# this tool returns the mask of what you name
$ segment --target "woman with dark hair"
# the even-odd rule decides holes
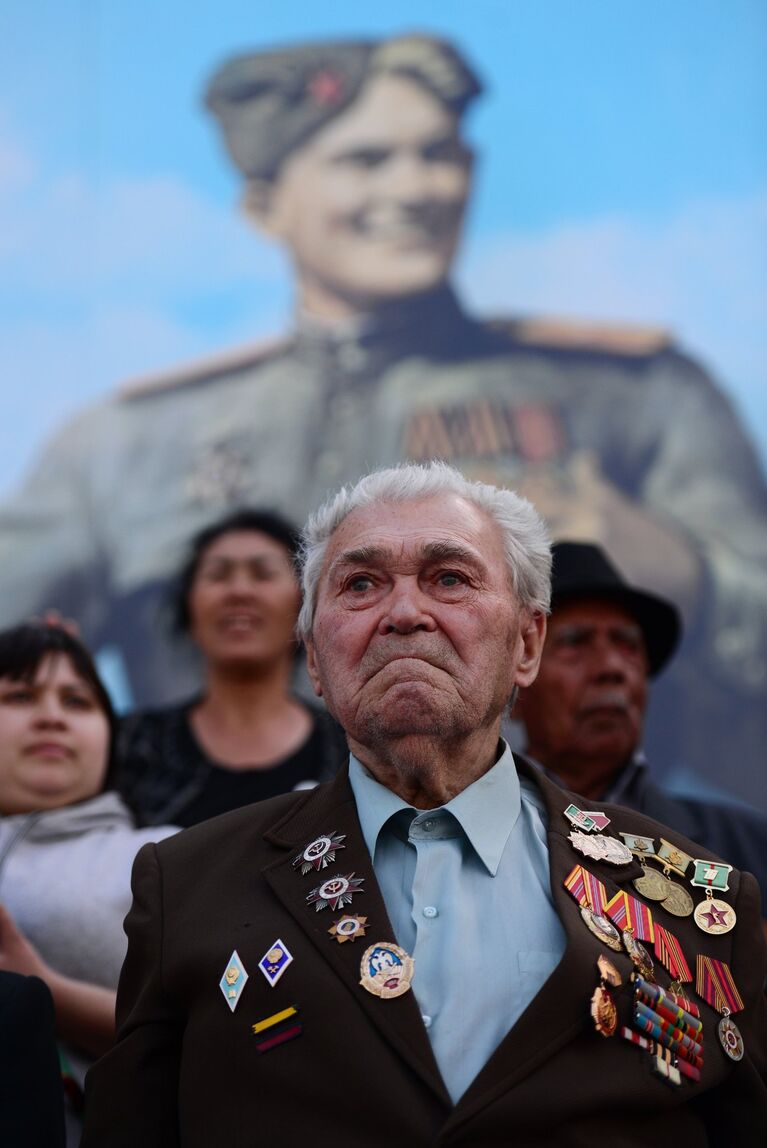
[[[298,788],[310,786],[332,775],[349,752],[341,730],[325,711],[305,703],[290,690],[298,644],[294,631],[301,601],[297,567],[299,534],[288,521],[269,511],[242,508],[210,526],[195,537],[177,582],[174,604],[175,626],[196,644],[204,660],[203,693],[174,707],[134,715],[124,720],[116,783],[144,825],[168,821],[186,827],[234,808]]]
[[[114,1035],[115,989],[127,945],[121,924],[131,902],[130,876],[134,855],[143,844],[169,836],[175,828],[136,829],[133,816],[117,793],[110,790],[114,756],[116,721],[111,702],[86,647],[63,627],[31,622],[0,633],[0,969],[39,977],[47,984],[53,999],[70,1104],[67,1112],[69,1145],[79,1142],[79,1123],[75,1110],[89,1063],[111,1045]]]

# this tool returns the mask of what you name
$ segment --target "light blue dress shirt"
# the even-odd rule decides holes
[[[507,745],[494,767],[444,806],[430,811],[417,811],[377,781],[352,754],[350,761],[350,779],[364,836],[398,943],[415,958],[413,987],[440,1071],[455,1104],[558,964],[565,949],[565,936],[551,896],[545,808],[534,784],[519,779],[511,752]]]

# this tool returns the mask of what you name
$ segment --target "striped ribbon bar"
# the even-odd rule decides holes
[[[655,926],[650,909],[626,891],[619,891],[605,906],[605,912],[620,929],[631,929],[635,936],[642,940],[653,942],[655,935]]]
[[[627,1026],[622,1026],[620,1032],[621,1037],[651,1053],[655,1050],[653,1041]],[[677,1058],[677,1066],[680,1072],[689,1079],[695,1082],[699,1082],[701,1078],[701,1071],[688,1061],[683,1058]]]
[[[675,992],[669,988],[665,990],[667,996],[679,1007],[683,1009],[695,1018],[700,1018],[700,1010],[697,1004],[691,999],[684,994]]]
[[[699,954],[697,958],[696,979],[696,990],[701,997],[718,1012],[728,1009],[730,1013],[736,1013],[744,1008],[744,1003],[735,984],[731,971],[727,963]]]
[[[701,1020],[679,1006],[670,994],[665,991],[658,985],[650,983],[640,976],[636,976],[635,990],[638,997],[673,1022],[679,1027],[695,1036],[702,1032],[703,1025]],[[698,1035],[695,1039],[702,1039]]]
[[[627,1026],[622,1026],[620,1033],[621,1037],[639,1046],[645,1050],[651,1052],[654,1050],[653,1041],[632,1029]]]
[[[606,889],[603,883],[595,876],[588,871],[584,869],[584,879],[590,907],[597,914],[604,914],[608,898]]]
[[[673,933],[656,923],[655,928],[655,954],[670,974],[673,980],[684,983],[692,981],[692,973],[682,951],[680,943]]]
[[[598,914],[603,914],[607,900],[607,894],[604,884],[596,877],[580,865],[576,865],[564,881],[565,886],[581,907],[588,907]]]
[[[626,900],[628,894],[624,891],[619,891],[609,900],[605,906],[605,912],[617,927],[622,930],[627,927],[628,915]]]
[[[580,906],[587,906],[587,898],[584,875],[584,870],[580,864],[576,864],[564,881],[564,885]]]
[[[701,1077],[701,1073],[699,1069],[689,1062],[681,1058],[677,1059],[677,1066],[680,1072],[694,1082],[700,1082]]]
[[[672,1022],[667,1021],[649,1006],[640,1001],[635,1001],[635,1014],[659,1029],[668,1039],[671,1043],[667,1046],[676,1052],[680,1048],[685,1049],[693,1055],[702,1058],[703,1052],[702,1044],[690,1035],[675,1027]]]
[[[665,1032],[652,1014],[644,1016],[641,1011],[643,1006],[638,1003],[635,1008],[634,1023],[643,1033],[664,1047],[669,1048],[679,1057],[688,1061],[700,1069],[703,1065],[702,1057],[691,1050],[682,1046]]]
[[[625,896],[626,901],[627,921],[626,928],[631,928],[635,936],[645,941],[654,942],[655,930],[651,909],[627,892]]]

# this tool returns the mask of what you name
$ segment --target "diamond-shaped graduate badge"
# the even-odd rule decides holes
[[[270,947],[259,962],[259,967],[270,985],[274,987],[289,965],[294,959],[283,942],[279,938]]]
[[[235,1010],[245,985],[249,977],[235,949],[229,960],[225,971],[220,982],[220,988],[232,1012]]]

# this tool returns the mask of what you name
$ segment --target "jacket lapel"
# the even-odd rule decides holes
[[[562,812],[573,801],[583,806],[584,799],[562,790],[515,753],[515,761],[520,776],[531,778],[542,793],[547,808],[550,879],[553,902],[566,934],[566,946],[561,961],[462,1097],[446,1127],[453,1129],[533,1071],[560,1048],[574,1039],[592,1023],[589,1014],[590,999],[599,981],[597,958],[606,954],[620,970],[626,991],[632,965],[626,954],[610,951],[588,930],[581,917],[579,908],[564,886],[565,877],[580,861],[605,884],[610,893],[642,874],[641,866],[633,860],[624,866],[601,864],[576,854],[568,838],[570,827]]]
[[[333,781],[312,791],[304,802],[265,834],[266,838],[282,852],[283,856],[263,869],[263,875],[282,904],[316,948],[321,957],[349,988],[349,993],[393,1048],[400,1059],[405,1060],[448,1107],[450,1101],[436,1063],[413,991],[396,998],[383,1000],[367,992],[360,984],[360,960],[368,945],[382,941],[394,941],[395,937],[373,869],[372,862],[363,837],[345,767]],[[351,903],[334,911],[329,907],[320,911],[306,901],[307,895],[326,880],[335,876],[352,875],[364,881]],[[335,861],[323,869],[302,875],[292,862],[318,836],[331,833],[345,834],[344,848],[337,851]],[[367,917],[366,936],[354,941],[337,942],[328,932],[333,922],[347,912]]]

